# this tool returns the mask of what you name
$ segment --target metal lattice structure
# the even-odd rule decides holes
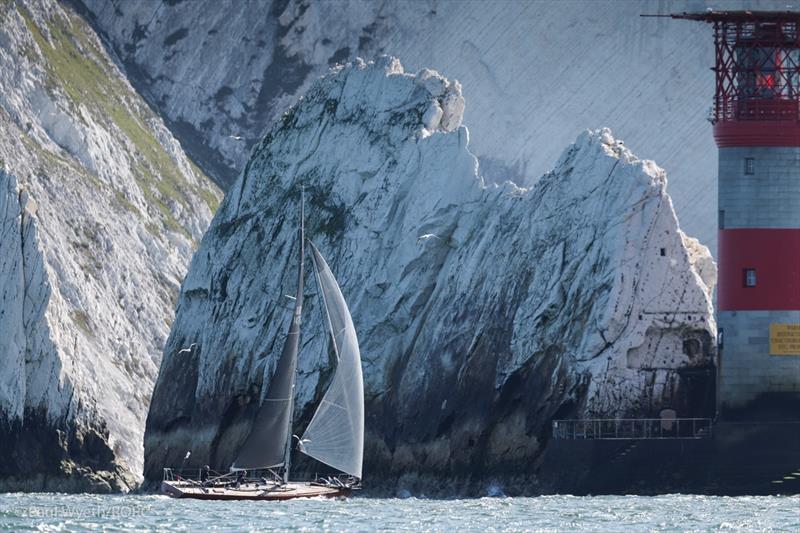
[[[713,69],[716,75],[715,100],[713,122],[748,121],[796,121],[800,119],[800,12],[759,12],[741,11],[732,12],[683,13],[672,17],[713,23],[715,40],[715,65]]]
[[[718,21],[714,24],[716,58],[715,121],[746,120],[797,120],[800,101],[800,42],[798,38],[798,24],[794,21],[768,22],[742,22]]]

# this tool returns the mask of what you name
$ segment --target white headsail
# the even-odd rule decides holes
[[[330,269],[316,247],[312,244],[314,265],[338,362],[332,381],[301,440],[301,451],[326,464],[360,479],[362,474],[364,430],[364,401],[362,369],[358,341],[349,310],[338,285]]]

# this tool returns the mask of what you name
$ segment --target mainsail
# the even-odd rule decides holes
[[[338,364],[331,383],[301,440],[300,451],[326,464],[360,479],[362,474],[364,427],[364,404],[363,381],[358,341],[349,310],[338,285],[328,265],[315,246],[311,244],[315,269],[319,286],[322,296]]]
[[[282,353],[270,382],[267,394],[262,402],[251,431],[234,464],[233,469],[252,469],[280,467],[286,465],[285,477],[288,477],[288,459],[290,447],[291,426],[293,411],[295,377],[299,345],[301,314],[303,301],[304,253],[304,241],[303,214],[301,209],[301,223],[299,231],[300,262],[298,284],[293,315]]]

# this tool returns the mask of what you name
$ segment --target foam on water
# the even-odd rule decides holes
[[[319,531],[397,531],[608,531],[800,531],[800,496],[782,497],[717,497],[689,495],[576,497],[572,496],[546,496],[533,498],[427,499],[416,498],[390,499],[359,497],[337,500],[311,499],[282,502],[209,502],[171,499],[161,496],[112,496],[45,494],[0,494],[0,530],[27,531],[203,531]]]

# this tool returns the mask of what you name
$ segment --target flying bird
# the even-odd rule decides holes
[[[436,239],[441,240],[437,235],[430,233],[430,234],[419,235],[417,242],[418,244],[427,241],[432,238]]]
[[[196,343],[192,343],[188,348],[184,348],[178,351],[177,355],[190,355],[194,350],[196,346]]]

